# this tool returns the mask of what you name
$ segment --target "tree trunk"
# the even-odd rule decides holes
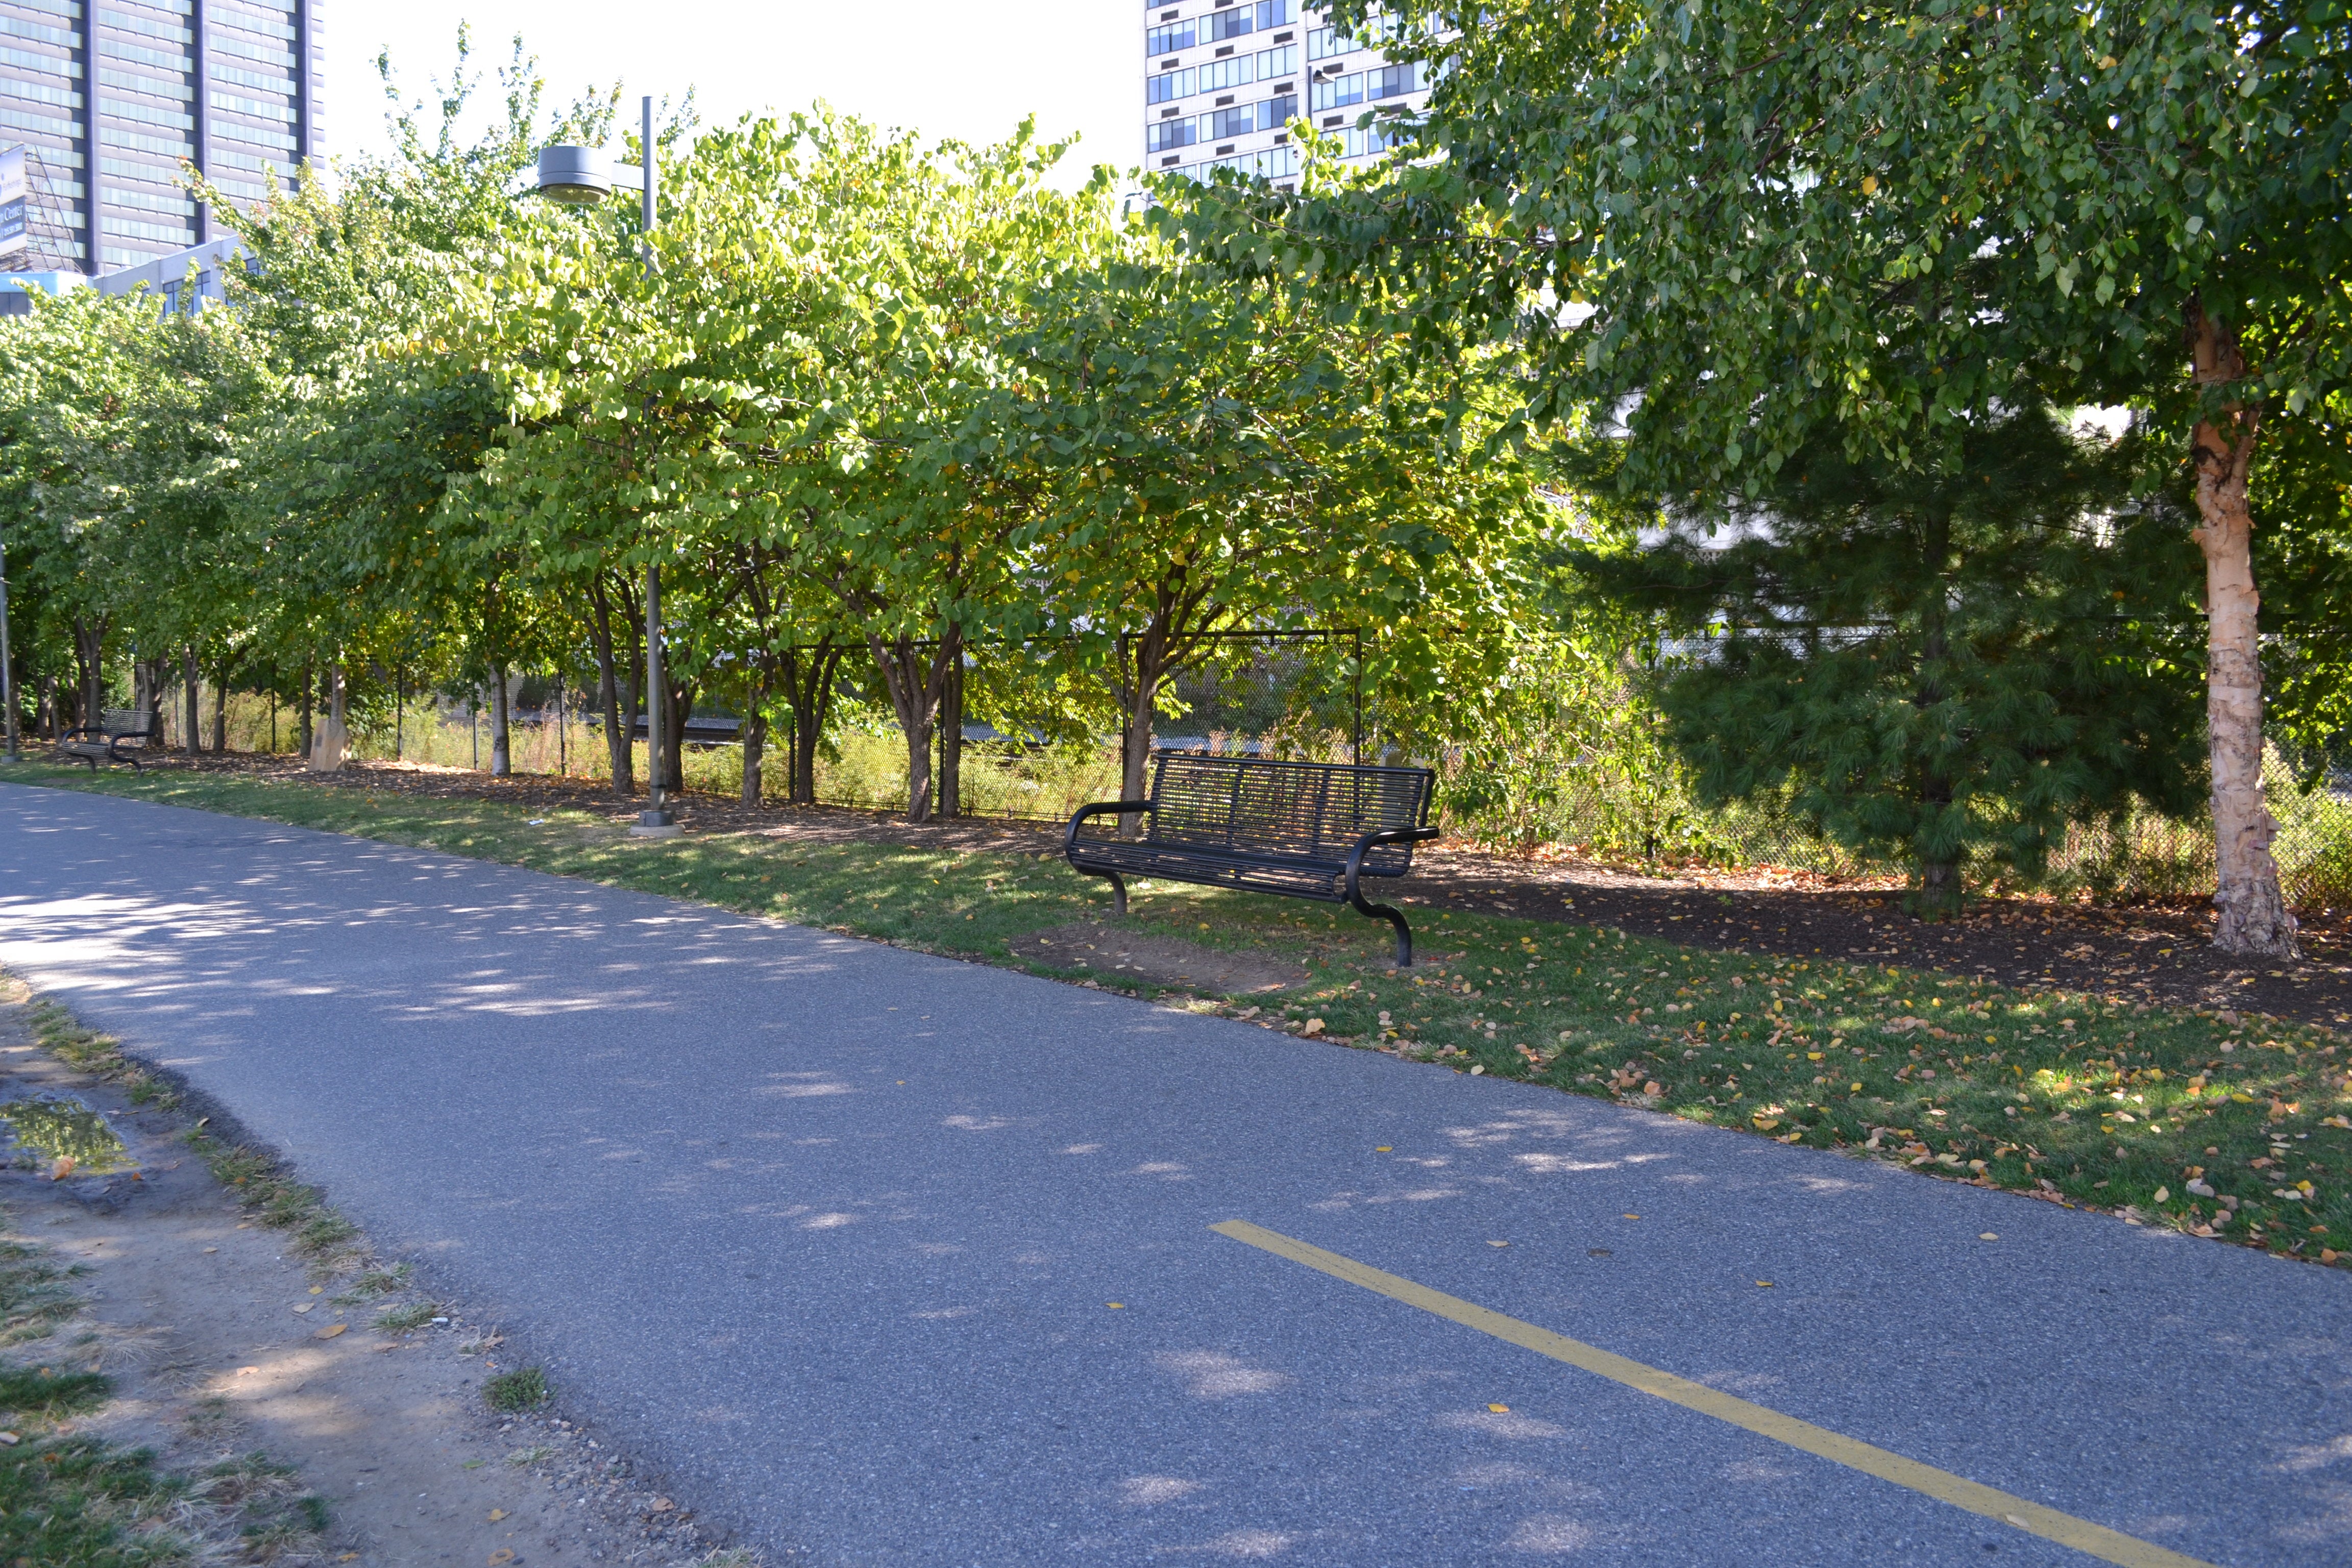
[[[791,746],[789,798],[793,804],[814,805],[816,800],[814,772],[814,757],[829,720],[839,663],[847,652],[827,637],[810,652],[804,669],[797,652],[784,654],[783,672],[793,716]]]
[[[940,815],[950,817],[961,816],[961,763],[962,746],[964,673],[961,658],[950,672],[942,696],[940,727],[939,802]]]
[[[199,734],[201,727],[200,682],[195,653],[192,645],[183,645],[183,674],[184,689],[184,742],[185,754],[193,760],[200,753]]]
[[[231,664],[226,659],[216,668],[211,746],[215,756],[225,754],[226,751],[226,699],[231,673]]]
[[[869,635],[868,643],[885,680],[908,747],[908,822],[926,823],[933,817],[931,743],[942,693],[950,669],[961,660],[961,637],[951,627],[940,647],[928,659],[905,636],[887,644],[880,637]]]
[[[2222,952],[2276,959],[2297,958],[2296,922],[2284,905],[2276,863],[2269,849],[2278,827],[2268,810],[2263,784],[2263,702],[2259,637],[2259,599],[2252,570],[2248,483],[2258,430],[2258,410],[2228,405],[2197,426],[2191,442],[2200,526],[2194,532],[2206,561],[2209,617],[2209,732],[2217,873],[2215,946]],[[2197,382],[2201,387],[2242,382],[2248,373],[2241,352],[2227,324],[2191,306],[2188,320]]]
[[[98,723],[103,702],[103,642],[106,624],[102,618],[95,623],[76,619],[73,627],[78,679],[77,710],[69,727]]]
[[[1155,620],[1141,636],[1120,638],[1118,670],[1122,688],[1118,692],[1123,710],[1121,799],[1140,801],[1149,798],[1148,777],[1157,696],[1172,661],[1168,658],[1169,641],[1161,623]],[[1145,816],[1139,813],[1121,816],[1121,833],[1139,837],[1144,829]]]
[[[313,700],[314,669],[306,663],[301,679],[297,718],[296,752],[306,759],[311,755],[313,744]]]
[[[492,742],[490,775],[498,778],[511,777],[510,693],[507,669],[502,666],[493,666],[491,671],[494,691],[492,710]]]
[[[625,659],[616,658],[611,599],[601,574],[590,580],[589,592],[593,614],[592,623],[600,678],[600,700],[614,794],[626,798],[634,793],[633,732],[637,720],[638,683],[634,638]]]
[[[328,665],[321,679],[326,699],[326,715],[319,725],[310,754],[309,770],[317,773],[339,773],[343,765],[347,739],[347,689],[343,667],[338,662]]]
[[[662,760],[663,787],[675,796],[683,795],[684,727],[696,701],[698,683],[677,680],[666,659],[664,703],[664,754]],[[666,651],[670,639],[664,637]]]
[[[740,734],[742,764],[740,797],[743,804],[757,806],[762,802],[762,764],[768,721],[761,705],[764,693],[755,693],[749,712],[743,721]]]

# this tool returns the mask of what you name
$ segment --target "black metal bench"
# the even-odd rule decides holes
[[[1080,807],[1067,825],[1066,856],[1075,869],[1108,878],[1112,885],[1115,914],[1126,914],[1126,877],[1174,880],[1346,904],[1395,927],[1399,967],[1412,963],[1412,931],[1397,909],[1366,900],[1360,883],[1365,876],[1394,878],[1410,870],[1413,844],[1440,835],[1427,821],[1434,774],[1427,769],[1271,762],[1247,758],[1163,752],[1157,754],[1150,799],[1096,803]],[[1147,818],[1140,838],[1080,831],[1092,817]]]
[[[156,746],[158,740],[155,713],[139,710],[104,710],[100,724],[77,727],[68,731],[59,743],[59,752],[69,759],[85,762],[95,773],[100,763],[127,763],[136,772],[142,771],[139,752]],[[139,751],[125,751],[125,745],[135,742]]]

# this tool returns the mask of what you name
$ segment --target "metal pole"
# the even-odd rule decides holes
[[[1361,628],[1358,628],[1354,633],[1354,723],[1352,746],[1354,765],[1360,767],[1363,763],[1363,644]]]
[[[651,237],[654,228],[657,181],[656,156],[654,134],[654,99],[648,94],[641,101],[641,156],[642,172],[641,224],[641,252],[646,271],[650,275],[654,269]]]
[[[666,804],[663,784],[666,696],[661,643],[658,565],[650,560],[646,567],[646,584],[649,805],[632,831],[645,837],[673,837],[679,831]],[[641,100],[641,158],[642,176],[641,221],[643,266],[649,279],[656,271],[651,239],[655,220],[657,183],[657,158],[654,131],[654,99],[648,94]]]
[[[6,757],[11,763],[19,760],[19,733],[17,702],[13,685],[13,669],[10,652],[5,553],[5,546],[0,544],[0,705],[5,705]]]

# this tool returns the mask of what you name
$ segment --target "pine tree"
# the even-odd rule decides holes
[[[2132,499],[2136,442],[2079,437],[2036,407],[1966,429],[1940,461],[1906,469],[1851,458],[1838,431],[1825,431],[1796,454],[1757,497],[1669,497],[1650,546],[1581,563],[1601,592],[1657,612],[1689,638],[1659,683],[1670,736],[1708,804],[1772,799],[1833,841],[1859,852],[1913,863],[1912,911],[1939,919],[1959,909],[1963,866],[2036,875],[2070,823],[2116,817],[2137,801],[2171,815],[2195,810],[2202,783],[2195,551],[2162,499]]]

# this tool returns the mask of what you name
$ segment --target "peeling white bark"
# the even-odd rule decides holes
[[[325,675],[328,690],[327,712],[316,727],[309,763],[310,771],[320,773],[339,772],[343,764],[347,738],[347,689],[343,667],[339,662],[329,666]]]
[[[2277,865],[2269,849],[2278,826],[2267,809],[2263,785],[2263,700],[2259,638],[2259,597],[2251,566],[2252,523],[2247,487],[2258,431],[2258,411],[2229,406],[2198,426],[2191,439],[2200,525],[2194,532],[2207,566],[2209,616],[2209,738],[2216,844],[2218,922],[2214,943],[2222,952],[2275,958],[2297,957],[2296,923],[2284,903]],[[2227,384],[2245,378],[2244,360],[2227,325],[2192,306],[2188,322],[2197,380],[2200,385]]]

